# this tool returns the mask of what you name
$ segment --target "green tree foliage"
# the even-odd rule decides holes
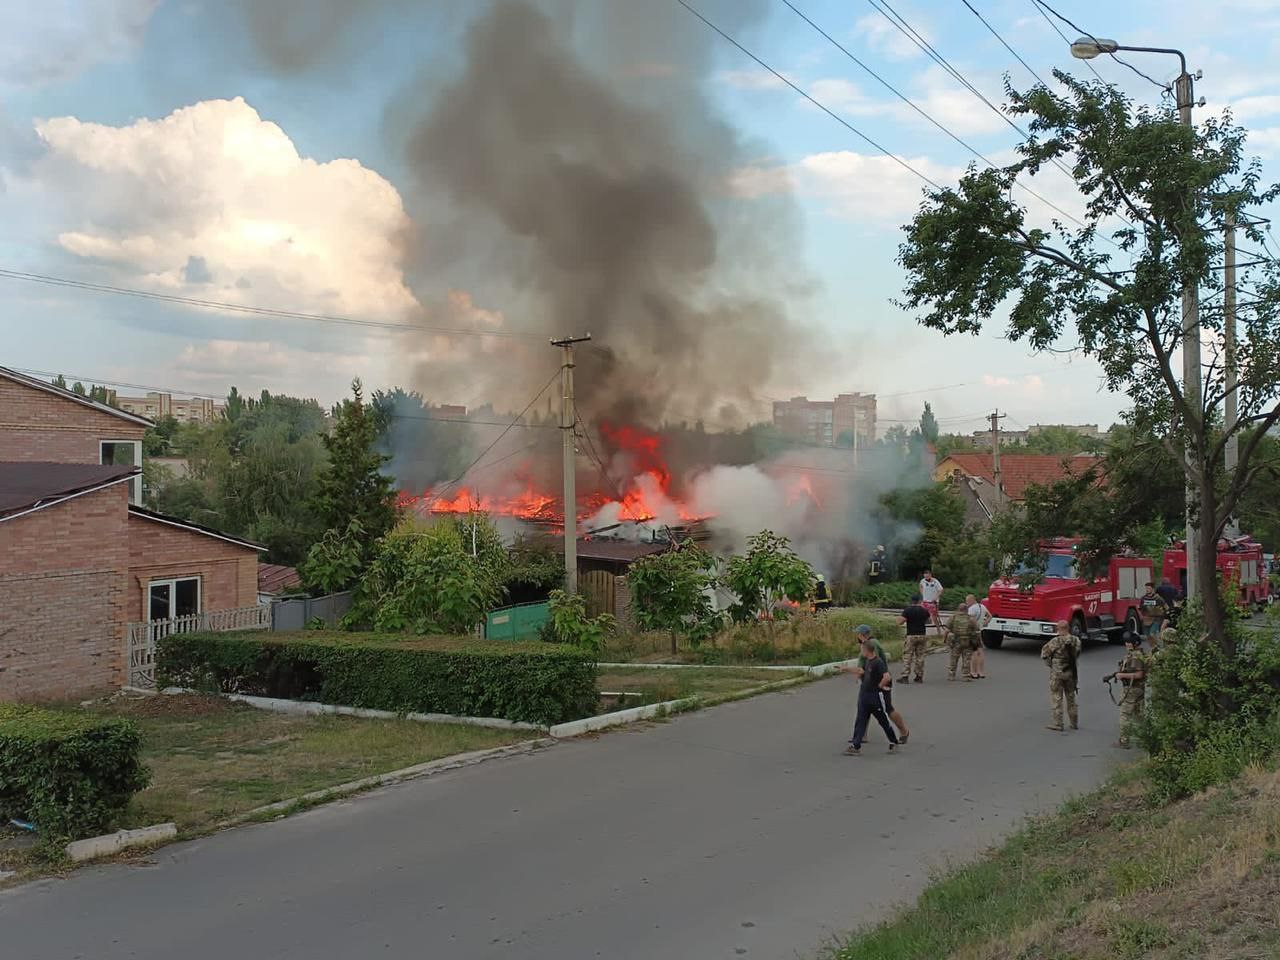
[[[328,529],[344,529],[353,519],[358,521],[371,541],[384,536],[396,522],[394,481],[380,470],[388,458],[377,451],[378,425],[371,407],[364,402],[362,385],[358,378],[352,382],[352,397],[341,402],[337,408],[332,433],[321,438],[329,457],[328,463],[320,475],[314,508]]]
[[[907,274],[903,306],[920,312],[921,323],[946,334],[976,334],[995,316],[1008,317],[1006,337],[1045,351],[1064,341],[1101,364],[1110,389],[1126,392],[1149,415],[1172,450],[1187,449],[1185,477],[1196,492],[1197,514],[1205,534],[1199,570],[1208,633],[1226,655],[1234,648],[1215,586],[1214,542],[1253,479],[1266,468],[1256,443],[1242,442],[1236,476],[1222,476],[1223,433],[1214,423],[1224,391],[1222,358],[1212,361],[1201,397],[1183,393],[1175,352],[1183,334],[1179,297],[1185,284],[1220,291],[1219,256],[1224,215],[1258,207],[1280,196],[1280,187],[1259,188],[1259,165],[1243,160],[1245,133],[1224,117],[1185,128],[1168,108],[1135,107],[1117,88],[1085,83],[1055,71],[1065,96],[1038,85],[1025,93],[1009,89],[1010,111],[1025,117],[1032,137],[1018,147],[1021,159],[1001,169],[970,169],[957,186],[933,191],[907,228],[899,259]],[[1239,363],[1241,430],[1280,423],[1280,271],[1272,260],[1241,269],[1257,293],[1242,319]],[[1060,219],[1050,230],[1032,225],[1016,198],[1015,181],[1028,182],[1055,160],[1069,163],[1083,199],[1083,228]],[[1213,343],[1222,321],[1220,304],[1205,296],[1199,321]],[[1240,217],[1243,233],[1256,244],[1263,240],[1249,217]],[[1121,249],[1113,252],[1098,242],[1101,233]]]
[[[1105,442],[1098,438],[1086,435],[1061,425],[1046,425],[1040,427],[1023,442],[1008,445],[1008,450],[1039,454],[1069,456],[1081,454],[1097,454],[1103,450]]]
[[[935,445],[936,454],[939,460],[953,453],[977,452],[978,448],[972,437],[954,434],[941,434]]]
[[[677,653],[678,637],[686,637],[694,648],[713,635],[721,624],[721,618],[717,615],[709,592],[717,584],[716,561],[712,555],[694,545],[686,545],[679,549],[643,558],[631,565],[627,576],[637,625],[643,629],[668,632],[671,636],[672,654]]]
[[[307,589],[323,595],[346,590],[354,586],[363,570],[365,550],[365,533],[358,520],[353,519],[343,531],[329,529],[317,542],[312,545],[298,570],[303,584]]]
[[[565,572],[562,548],[555,538],[543,535],[523,535],[517,537],[508,550],[509,562],[503,576],[502,584],[507,602],[512,604],[536,602],[548,599],[552,590],[563,588]]]
[[[966,524],[964,504],[951,482],[943,481],[919,488],[894,491],[882,497],[882,507],[893,522],[883,526],[907,531],[907,540],[895,546],[901,575],[911,580],[917,579],[925,569],[931,569],[943,583],[981,583],[989,576],[989,546],[984,533],[975,526]]]
[[[459,634],[473,629],[500,597],[500,586],[487,565],[471,555],[469,543],[465,545],[454,522],[437,522],[423,528],[405,519],[389,534],[378,541],[371,564],[359,584],[347,623],[366,624],[383,631],[410,631],[421,634]]]
[[[53,386],[63,389],[68,389],[68,385],[66,379],[62,374],[58,374],[52,381]]]
[[[585,598],[579,594],[570,594],[563,590],[558,589],[551,592],[549,603],[550,618],[546,630],[547,638],[553,642],[569,645],[598,656],[616,629],[616,621],[612,615],[604,613],[588,618]]]
[[[180,423],[173,416],[159,418],[153,427],[149,427],[145,430],[143,438],[143,452],[145,457],[162,456],[168,456],[172,455],[175,437]]]
[[[772,623],[778,604],[785,600],[799,603],[809,599],[817,578],[811,566],[794,552],[787,537],[764,530],[749,538],[747,553],[730,557],[722,583],[736,594],[738,601],[731,611],[735,620],[748,621],[761,617]]]
[[[929,402],[925,402],[923,411],[920,419],[919,432],[928,444],[936,444],[939,437],[939,429],[938,422]]]

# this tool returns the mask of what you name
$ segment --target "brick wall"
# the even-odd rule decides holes
[[[252,606],[257,603],[257,552],[202,533],[173,526],[132,513],[128,520],[128,594],[126,612],[129,622],[145,620],[144,608],[149,580],[197,576],[201,577],[201,607],[206,611]]]
[[[123,683],[125,668],[124,622],[129,544],[126,524],[128,484],[118,484],[0,524],[0,701],[75,698],[116,689]]]
[[[0,461],[38,461],[100,463],[99,441],[104,440],[141,440],[145,431],[144,426],[86,406],[72,400],[0,376]]]

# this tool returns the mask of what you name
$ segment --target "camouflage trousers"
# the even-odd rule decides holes
[[[928,640],[926,636],[906,636],[904,643],[903,653],[902,680],[913,676],[916,681],[923,680],[925,662]]]
[[[1063,702],[1065,699],[1067,714],[1070,724],[1074,730],[1078,725],[1078,716],[1074,680],[1070,674],[1053,673],[1050,678],[1049,692],[1052,715],[1052,725],[1059,728],[1063,727]]]
[[[1132,727],[1142,718],[1144,706],[1145,694],[1144,686],[1130,686],[1124,689],[1124,696],[1119,705],[1120,713],[1120,732],[1119,741],[1121,745],[1128,746]]]
[[[966,638],[960,643],[953,643],[949,645],[948,679],[952,680],[956,678],[957,664],[962,665],[963,669],[962,675],[966,680],[972,676],[971,661],[973,652]]]

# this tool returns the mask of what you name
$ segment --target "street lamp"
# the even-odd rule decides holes
[[[1198,288],[1195,280],[1184,281],[1182,293],[1182,343],[1184,396],[1190,410],[1202,410],[1200,330],[1198,316]],[[1126,51],[1177,55],[1180,63],[1180,73],[1175,81],[1174,88],[1181,123],[1191,128],[1194,99],[1193,76],[1187,71],[1185,55],[1177,49],[1121,45],[1113,40],[1088,36],[1077,39],[1070,47],[1073,58],[1089,60],[1103,54]],[[1186,488],[1186,516],[1187,598],[1192,598],[1196,593],[1200,531],[1195,516],[1196,487],[1188,480]]]

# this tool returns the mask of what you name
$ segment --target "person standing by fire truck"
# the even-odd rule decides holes
[[[1164,600],[1157,592],[1154,584],[1148,581],[1144,595],[1139,598],[1138,606],[1143,628],[1143,634],[1154,643],[1158,639],[1161,627],[1168,614],[1169,609]]]
[[[1081,651],[1081,640],[1070,632],[1070,626],[1067,621],[1058,621],[1057,634],[1043,645],[1040,655],[1050,669],[1050,681],[1049,686],[1052,720],[1047,729],[1063,732],[1063,701],[1065,700],[1071,730],[1078,730],[1078,717],[1076,697],[1078,682],[1077,659]]]
[[[919,585],[922,604],[929,612],[933,623],[941,629],[941,622],[939,614],[939,605],[944,588],[942,583],[934,577],[930,570],[925,570]]]

